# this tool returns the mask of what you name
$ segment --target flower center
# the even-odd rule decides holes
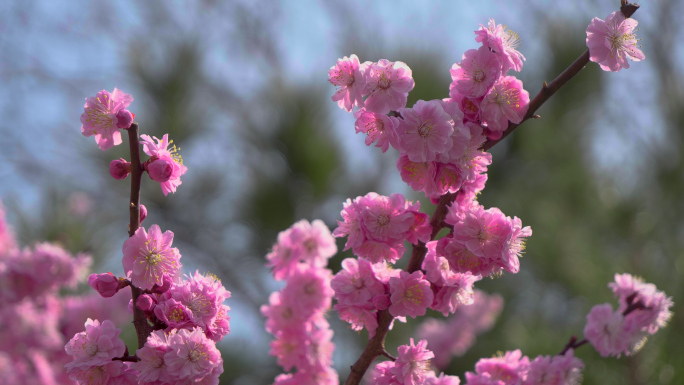
[[[197,362],[201,356],[201,352],[200,352],[196,350],[192,350],[189,355],[189,357],[190,361],[195,362]]]
[[[391,81],[387,75],[387,73],[383,71],[380,75],[378,81],[378,87],[384,90],[386,90],[390,87],[391,83]]]
[[[382,227],[386,226],[389,222],[390,221],[388,215],[383,213],[379,216],[378,217],[377,221],[378,225]]]
[[[155,266],[159,264],[162,260],[162,256],[158,253],[157,253],[153,251],[146,256],[146,260],[149,265],[153,265]]]
[[[480,82],[484,80],[485,76],[485,74],[483,70],[479,68],[473,71],[473,80],[476,82]]]
[[[426,138],[431,135],[430,134],[434,127],[431,123],[431,120],[420,125],[417,131],[420,136],[424,138]]]

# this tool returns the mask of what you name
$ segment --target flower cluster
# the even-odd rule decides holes
[[[297,372],[279,375],[275,380],[275,384],[328,385],[335,385],[339,383],[336,371],[331,367],[334,348],[332,341],[333,332],[324,316],[325,312],[330,308],[333,291],[331,287],[332,272],[325,268],[328,259],[338,251],[329,229],[318,219],[311,224],[303,219],[278,235],[278,241],[267,256],[275,278],[279,280],[285,280],[285,286],[281,291],[272,293],[269,299],[269,304],[262,306],[261,311],[266,318],[266,330],[277,338],[271,344],[270,354],[277,357],[278,364],[288,371],[295,368]]]
[[[97,379],[106,378],[101,384],[116,384],[115,379],[121,377],[136,383],[152,383],[160,385],[185,384],[218,384],[218,377],[223,371],[223,362],[215,344],[230,332],[228,312],[230,308],[222,303],[232,295],[215,276],[201,274],[197,272],[183,280],[176,280],[172,275],[164,274],[159,282],[142,281],[150,288],[138,298],[136,304],[130,303],[144,312],[148,320],[157,330],[147,338],[147,343],[135,353],[139,361],[131,363],[111,360],[124,355],[124,351],[113,338],[118,337],[118,329],[113,333],[113,325],[108,319],[101,323],[89,320],[86,324],[86,331],[79,333],[68,343],[65,351],[75,359],[66,366],[71,378],[84,384],[90,384],[90,376],[97,372]],[[109,274],[93,274],[89,279],[104,298],[117,290],[114,284],[119,285],[124,278],[112,280]],[[106,346],[118,346],[115,350],[96,349],[82,342],[88,339],[97,340],[105,326],[112,343],[107,342]],[[100,352],[98,359],[89,361],[84,358],[83,350]],[[147,263],[147,259],[131,263],[136,265]],[[166,247],[170,245],[172,238],[170,233]],[[135,242],[134,236],[127,241]],[[156,231],[161,235],[157,225]],[[174,248],[173,255],[178,253]]]
[[[593,18],[586,31],[587,36],[586,43],[590,53],[590,60],[599,64],[604,71],[618,72],[623,68],[630,68],[628,59],[635,61],[641,61],[646,57],[637,45],[639,41],[633,33],[638,24],[636,20],[630,18],[626,18],[622,12],[614,12],[605,19],[605,21],[598,18]]]
[[[59,297],[55,295],[61,290],[72,288],[83,279],[83,274],[90,264],[90,258],[84,255],[73,256],[58,246],[47,243],[40,243],[31,248],[19,249],[13,233],[5,221],[3,209],[0,203],[0,299],[3,304],[0,308],[0,375],[3,384],[72,384],[63,366],[70,360],[64,349],[65,342],[74,334],[74,329],[83,327],[74,325],[74,320],[96,316],[110,317],[119,323],[122,317],[112,310],[112,300],[123,307],[122,295],[106,302],[100,301],[93,303],[94,296],[71,296]]]
[[[577,384],[581,379],[581,371],[584,367],[582,361],[574,356],[574,351],[570,348],[565,354],[553,356],[539,356],[532,360],[522,354],[520,350],[510,351],[499,357],[480,359],[475,366],[475,372],[465,372],[466,381],[465,385],[537,385],[541,384],[566,385]]]
[[[223,371],[223,361],[214,341],[209,339],[202,328],[196,327],[191,329],[173,329],[167,332],[159,330],[152,332],[143,348],[137,350],[136,354],[141,360],[130,364],[130,369],[135,372],[137,380],[142,384],[174,385],[179,384],[200,384],[217,385],[219,376]]]
[[[417,329],[416,334],[419,339],[427,341],[435,355],[432,362],[437,368],[444,369],[450,363],[453,356],[462,356],[474,345],[477,335],[491,329],[503,306],[503,299],[499,294],[489,295],[479,290],[475,290],[473,304],[458,307],[452,316],[445,320],[440,320],[433,318],[429,318],[422,322]]]
[[[457,199],[450,207],[445,221],[454,228],[446,237],[428,243],[428,247],[434,248],[436,258],[445,258],[448,264],[454,271],[484,276],[496,275],[505,271],[516,274],[519,270],[519,258],[524,250],[525,238],[532,234],[530,227],[522,227],[520,219],[516,217],[512,218],[506,216],[497,208],[491,208],[486,210],[475,200],[462,203]]]
[[[414,244],[429,241],[432,230],[426,214],[419,212],[420,202],[409,202],[400,194],[393,194],[388,197],[379,195],[375,193],[369,193],[362,197],[358,197],[353,200],[347,200],[341,213],[343,221],[338,221],[338,226],[332,234],[336,237],[348,236],[344,250],[352,249],[355,255],[369,259],[372,263],[385,262],[393,263],[402,256],[405,250],[403,242],[407,240]]]
[[[120,129],[129,129],[136,115],[125,109],[133,102],[133,97],[116,88],[111,94],[105,90],[100,91],[95,97],[87,98],[81,118],[82,125],[81,129],[84,136],[94,136],[101,150],[105,150],[122,143]],[[162,191],[165,196],[170,192],[175,193],[178,186],[182,184],[180,177],[188,171],[179,153],[180,148],[173,146],[166,133],[161,139],[147,135],[141,135],[144,152],[151,157],[143,163],[143,168],[153,180],[160,183]],[[125,179],[131,172],[131,163],[122,158],[110,162],[109,171],[112,177],[119,180]]]
[[[491,163],[491,155],[478,149],[488,139],[499,139],[510,123],[520,123],[527,112],[530,94],[523,89],[521,81],[507,74],[509,70],[521,71],[524,58],[516,49],[520,41],[515,33],[491,20],[488,28],[482,27],[476,32],[476,40],[483,45],[477,50],[468,50],[459,63],[454,64],[451,70],[452,81],[448,98],[441,100],[417,101],[412,108],[406,108],[407,94],[414,86],[410,70],[404,63],[381,60],[377,63],[360,63],[355,55],[341,59],[329,70],[329,82],[340,87],[332,98],[343,108],[351,112],[355,105],[360,108],[354,113],[356,133],[366,133],[366,145],[376,144],[384,153],[391,146],[399,151],[397,166],[403,180],[417,191],[422,191],[429,197],[435,199],[444,194],[464,191],[473,196],[485,186],[487,166]]]
[[[422,340],[415,344],[412,338],[409,345],[405,345],[399,346],[397,359],[394,361],[386,361],[376,365],[372,375],[373,385],[459,385],[460,381],[458,377],[454,376],[449,376],[441,374],[438,378],[434,371],[430,370],[430,359],[434,357],[433,352],[427,349],[427,341]]]
[[[659,328],[664,327],[671,316],[670,309],[673,305],[672,299],[656,289],[655,285],[646,283],[628,274],[615,274],[615,282],[609,284],[619,301],[619,306],[615,312],[609,303],[594,306],[587,316],[587,324],[584,330],[585,337],[603,357],[610,356],[620,357],[622,353],[629,355],[639,349],[645,341],[647,335],[655,334]]]

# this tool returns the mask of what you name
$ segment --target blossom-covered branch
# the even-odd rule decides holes
[[[528,111],[525,115],[520,123],[509,123],[508,127],[500,138],[496,139],[489,139],[483,144],[482,149],[486,151],[490,149],[495,145],[512,133],[515,129],[527,120],[535,117],[535,112],[556,92],[571,79],[579,73],[590,61],[591,56],[588,48],[583,54],[579,57],[565,70],[549,84],[544,82],[540,91],[532,100],[529,105]],[[640,6],[636,4],[632,4],[622,1],[622,5],[620,11],[624,18],[629,18],[637,11]]]

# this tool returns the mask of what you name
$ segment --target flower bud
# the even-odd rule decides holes
[[[140,215],[139,220],[141,226],[143,222],[146,219],[147,215],[147,210],[145,206],[141,204],[140,207]]]
[[[155,305],[156,305],[154,300],[151,296],[147,294],[144,294],[139,296],[136,302],[136,306],[141,310],[146,311],[152,311]]]
[[[131,163],[126,161],[122,158],[118,160],[113,160],[110,164],[109,171],[111,176],[116,179],[119,180],[125,179],[129,174],[131,170]]]
[[[173,283],[173,281],[172,277],[166,274],[164,274],[162,278],[162,285],[160,286],[156,284],[155,284],[151,290],[153,293],[162,294],[170,289]]]
[[[97,291],[101,296],[106,298],[111,297],[117,293],[120,288],[120,283],[118,278],[111,273],[105,273],[101,274],[92,274],[88,277],[87,281],[88,285]]]
[[[117,121],[117,125],[116,123],[117,128],[128,129],[131,125],[133,121],[134,117],[134,116],[130,111],[123,109],[125,110],[120,110],[116,115]]]
[[[162,183],[166,182],[172,177],[174,169],[174,160],[161,158],[155,160],[147,165],[147,170],[152,180]]]

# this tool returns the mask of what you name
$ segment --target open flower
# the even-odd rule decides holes
[[[171,248],[174,234],[170,230],[162,233],[158,225],[151,225],[149,235],[143,227],[138,228],[133,236],[125,241],[123,247],[123,266],[126,273],[131,279],[132,284],[143,289],[152,289],[155,284],[160,286],[163,285],[163,276],[166,275],[174,276],[181,266],[179,260],[181,256],[177,248]]]
[[[187,167],[183,165],[182,157],[178,153],[179,148],[174,145],[169,148],[173,141],[168,140],[168,134],[165,134],[161,140],[155,137],[151,137],[147,135],[141,135],[144,152],[152,157],[144,166],[151,179],[160,182],[162,190],[165,196],[170,192],[176,193],[176,187],[182,184],[180,176],[187,172]]]
[[[629,63],[628,58],[634,61],[641,61],[646,57],[637,45],[638,41],[633,33],[638,23],[635,19],[625,18],[622,12],[615,12],[610,15],[604,21],[598,18],[593,18],[586,31],[587,36],[586,41],[590,54],[590,60],[599,64],[602,70],[616,72],[623,68],[629,68]]]
[[[87,98],[84,107],[84,112],[81,116],[82,129],[82,134],[87,137],[94,135],[97,143],[100,149],[105,150],[122,143],[121,135],[119,129],[129,127],[133,119],[133,115],[126,109],[133,100],[133,97],[116,88],[111,94],[105,90],[98,92],[96,96]]]

